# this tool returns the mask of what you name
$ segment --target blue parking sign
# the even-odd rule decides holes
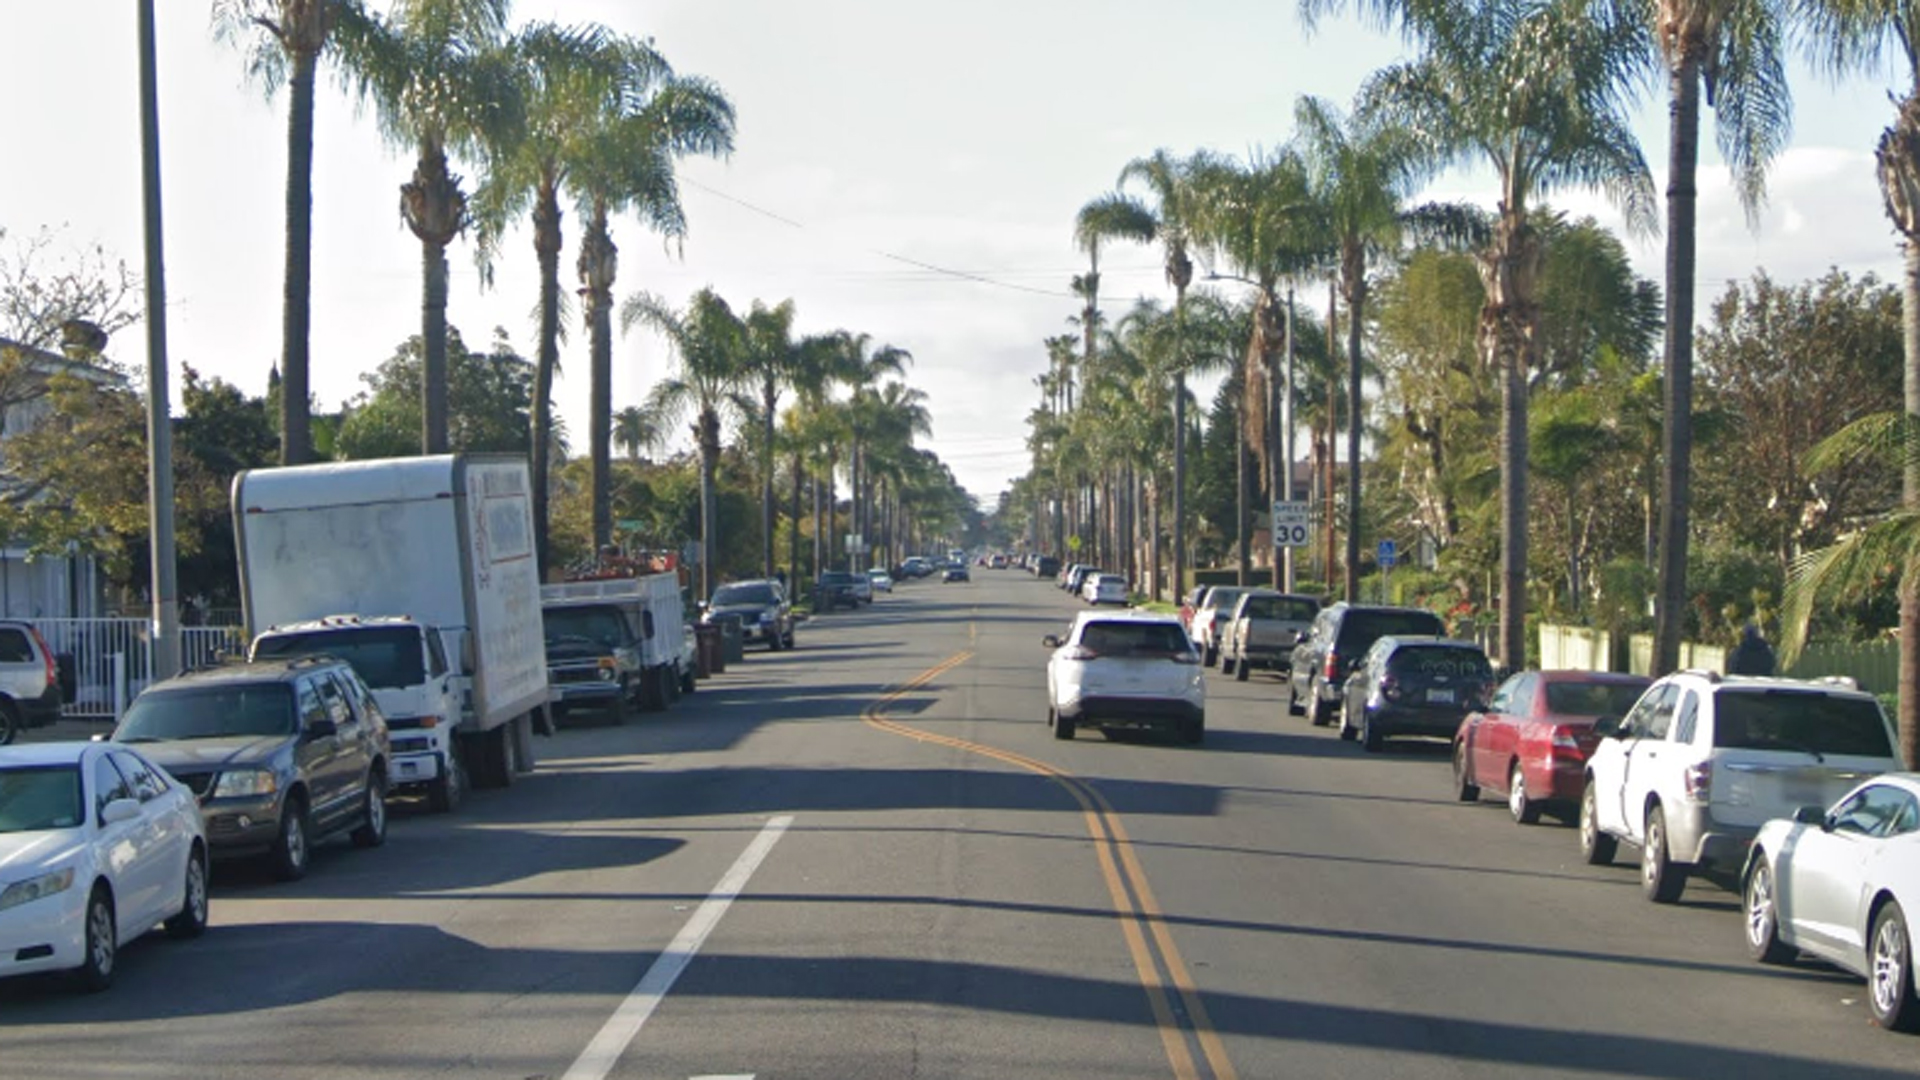
[[[1395,565],[1397,558],[1395,542],[1390,539],[1384,539],[1379,542],[1377,549],[1377,561],[1381,567],[1391,567]]]

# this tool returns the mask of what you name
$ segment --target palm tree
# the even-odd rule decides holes
[[[756,410],[762,426],[762,487],[763,575],[770,578],[774,573],[775,500],[774,495],[775,458],[777,446],[775,426],[782,389],[799,388],[804,393],[824,383],[823,369],[838,341],[829,337],[811,336],[795,341],[792,331],[796,308],[790,298],[771,308],[756,300],[745,320],[745,355],[746,376],[760,394]]]
[[[230,43],[247,38],[247,69],[270,97],[284,82],[289,92],[284,228],[286,243],[283,282],[282,353],[280,363],[280,464],[295,465],[312,461],[309,337],[310,319],[314,85],[320,58],[327,48],[335,11],[347,7],[354,0],[215,0],[214,15],[215,36]]]
[[[1661,497],[1660,555],[1654,667],[1657,675],[1677,668],[1685,602],[1691,480],[1693,311],[1695,276],[1695,210],[1701,86],[1704,79],[1708,105],[1714,109],[1719,148],[1732,171],[1751,223],[1764,197],[1765,170],[1789,135],[1791,106],[1781,53],[1783,0],[1658,0],[1651,15],[1669,80],[1670,110],[1666,269],[1665,429]]]
[[[667,443],[669,425],[657,414],[644,406],[632,405],[618,411],[614,417],[612,441],[624,450],[630,460],[637,462],[643,450],[657,449]]]
[[[507,15],[507,0],[396,0],[387,16],[360,17],[357,7],[341,6],[335,35],[359,96],[376,104],[383,136],[393,146],[416,152],[414,177],[401,187],[401,215],[422,246],[423,428],[423,453],[436,454],[447,451],[447,246],[463,232],[471,219],[461,177],[450,170],[449,154],[471,157],[507,143],[521,116],[518,81],[512,59],[499,47]]]
[[[643,324],[663,335],[678,358],[679,374],[655,384],[647,406],[665,424],[692,411],[695,417],[692,427],[700,463],[702,561],[701,596],[712,596],[712,567],[718,552],[714,475],[721,452],[722,417],[735,394],[744,388],[744,325],[722,298],[710,289],[702,289],[692,297],[684,311],[676,310],[657,297],[643,293],[630,297],[622,307],[622,330]]]
[[[1903,515],[1911,519],[1920,514],[1920,457],[1911,449],[1920,442],[1910,430],[1920,413],[1920,23],[1905,6],[1883,0],[1799,0],[1797,9],[1810,53],[1835,78],[1851,73],[1881,74],[1890,56],[1903,67],[1906,85],[1891,126],[1883,130],[1876,148],[1877,174],[1886,213],[1904,241],[1904,264],[1902,282],[1905,366],[1902,410]],[[1909,768],[1920,762],[1920,570],[1910,558],[1903,561],[1900,582],[1898,706],[1902,746]]]
[[[622,45],[636,57],[631,70],[648,77],[625,86],[617,107],[601,114],[587,136],[588,150],[570,169],[568,182],[586,222],[577,265],[590,340],[590,452],[594,477],[593,528],[597,544],[605,543],[612,526],[608,484],[610,469],[612,291],[617,271],[617,249],[609,232],[612,215],[631,210],[652,230],[673,241],[683,241],[687,228],[674,171],[675,161],[691,153],[720,157],[732,151],[735,110],[717,86],[703,79],[672,75],[664,66],[642,58],[651,48],[630,40]]]
[[[887,344],[875,345],[870,334],[842,332],[837,339],[836,379],[851,390],[854,398],[874,386],[886,375],[902,376],[912,360],[910,351]],[[862,450],[869,414],[859,409],[851,409],[847,412],[850,440],[849,471],[849,493],[851,500],[850,532],[861,537],[861,542],[865,542],[866,521],[862,477],[863,467]]]
[[[1530,371],[1536,362],[1541,238],[1531,218],[1531,205],[1560,188],[1599,188],[1624,214],[1630,229],[1645,234],[1655,229],[1655,194],[1646,164],[1628,126],[1626,91],[1647,50],[1643,23],[1633,13],[1585,0],[1470,0],[1445,6],[1381,0],[1372,10],[1395,17],[1423,51],[1417,58],[1373,74],[1362,89],[1361,124],[1415,133],[1426,142],[1424,153],[1430,163],[1477,162],[1489,167],[1500,183],[1496,222],[1476,257],[1485,290],[1479,346],[1484,365],[1501,379],[1501,569],[1499,651],[1503,663],[1514,668],[1524,665],[1527,598],[1527,407]],[[1304,0],[1306,13],[1337,7],[1343,0]]]
[[[1118,186],[1123,190],[1131,183],[1144,186],[1154,201],[1152,208],[1124,194],[1101,197],[1081,210],[1081,217],[1099,237],[1161,244],[1166,276],[1176,293],[1174,313],[1176,330],[1184,326],[1186,292],[1193,278],[1193,263],[1187,251],[1192,222],[1197,209],[1189,180],[1187,164],[1161,148],[1148,157],[1133,159],[1121,171]],[[1177,344],[1173,369],[1176,442],[1174,448],[1173,507],[1173,578],[1176,594],[1184,588],[1186,533],[1185,496],[1186,371],[1184,346]]]

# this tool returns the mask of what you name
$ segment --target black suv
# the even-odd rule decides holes
[[[1467,714],[1484,708],[1494,689],[1493,671],[1486,653],[1475,643],[1432,636],[1389,636],[1378,639],[1358,664],[1347,684],[1339,736],[1344,740],[1360,739],[1368,752],[1379,752],[1387,737],[1408,735],[1454,738]]]
[[[726,620],[736,621],[741,625],[743,643],[764,642],[770,651],[794,648],[794,619],[784,586],[777,580],[761,579],[723,585],[717,589],[702,615],[702,622],[711,625]]]
[[[813,609],[817,613],[830,611],[842,606],[858,609],[859,603],[854,576],[851,572],[825,571],[820,575],[814,591]]]
[[[1444,625],[1436,614],[1422,609],[1337,602],[1321,611],[1291,655],[1288,689],[1288,712],[1299,716],[1303,711],[1313,725],[1322,727],[1332,721],[1331,711],[1341,705],[1346,681],[1357,663],[1379,638],[1390,635],[1446,635]]]
[[[290,881],[305,875],[315,841],[348,830],[356,846],[373,847],[385,842],[389,743],[387,724],[368,688],[346,661],[318,656],[231,666],[180,676],[151,686],[134,700],[112,735],[113,742],[140,744],[143,753],[193,792],[200,804],[210,851],[216,858],[267,854],[278,877]]]

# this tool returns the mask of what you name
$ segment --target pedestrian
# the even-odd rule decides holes
[[[1741,640],[1727,657],[1727,674],[1769,676],[1775,674],[1776,660],[1774,651],[1768,642],[1764,639],[1756,622],[1748,622],[1743,630]]]

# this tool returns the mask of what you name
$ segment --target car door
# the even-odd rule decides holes
[[[1876,783],[1860,789],[1831,809],[1824,826],[1804,828],[1787,861],[1787,873],[1781,876],[1784,910],[1798,940],[1812,947],[1821,946],[1853,967],[1864,950],[1864,927],[1861,922],[1865,870],[1906,808],[1911,798],[1898,786]]]
[[[317,733],[313,725],[332,719],[322,696],[319,680],[309,674],[296,682],[296,699],[301,728],[295,748],[296,771],[305,781],[309,794],[309,809],[317,824],[325,822],[339,800],[338,771],[333,767],[338,754],[338,733]]]
[[[185,866],[187,836],[173,816],[168,795],[169,782],[133,753],[115,749],[108,754],[142,808],[140,816],[124,824],[134,827],[130,833],[134,844],[133,859],[124,872],[139,905],[137,912],[130,912],[122,923],[142,927],[158,919],[177,900],[185,880],[180,876]]]
[[[1506,763],[1510,758],[1516,745],[1516,726],[1521,716],[1528,715],[1532,687],[1538,678],[1528,672],[1512,676],[1496,690],[1473,733],[1473,769],[1476,782],[1502,792],[1506,790]]]
[[[1317,615],[1307,635],[1296,647],[1291,657],[1289,679],[1295,698],[1304,702],[1310,692],[1314,673],[1317,669],[1326,642],[1331,639],[1333,617],[1330,609]]]
[[[1620,822],[1624,836],[1636,843],[1641,842],[1645,827],[1645,809],[1649,795],[1667,789],[1665,781],[1668,774],[1683,766],[1676,764],[1676,753],[1670,743],[1675,707],[1682,691],[1677,684],[1667,684],[1657,693],[1643,698],[1629,717],[1633,724],[1625,749],[1620,786]]]
[[[365,754],[362,736],[364,728],[348,701],[348,694],[332,671],[315,672],[314,679],[328,718],[335,725],[334,748],[324,767],[328,777],[329,805],[323,813],[317,814],[325,823],[322,828],[330,828],[357,808],[362,782],[369,764]]]
[[[151,880],[143,884],[141,873],[143,821],[141,815],[125,821],[106,823],[101,815],[108,804],[123,799],[137,799],[129,780],[114,766],[110,753],[102,752],[94,757],[89,780],[92,798],[91,809],[96,836],[95,845],[99,864],[105,869],[115,896],[118,920],[122,927],[132,927],[153,904]]]

